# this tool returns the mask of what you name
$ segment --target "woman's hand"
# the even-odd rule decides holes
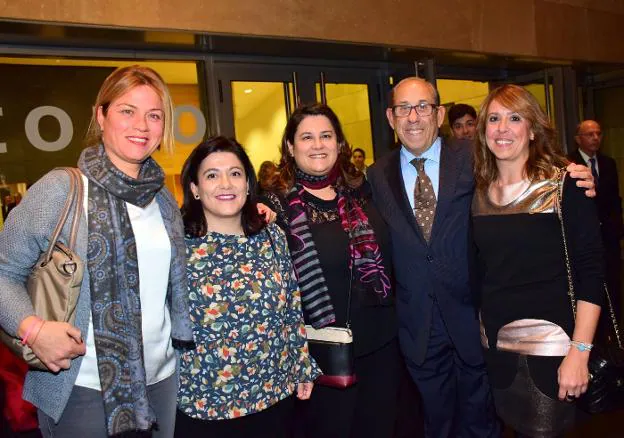
[[[313,382],[305,382],[303,383],[298,383],[297,388],[297,398],[301,400],[306,400],[310,398],[314,384]]]
[[[577,187],[586,188],[585,195],[588,197],[592,198],[596,196],[595,186],[595,182],[592,174],[590,169],[586,166],[574,163],[570,163],[567,167],[570,177],[577,179],[576,183]]]
[[[34,354],[38,357],[49,370],[56,373],[62,369],[68,369],[72,360],[81,355],[86,354],[86,347],[84,343],[79,329],[65,322],[49,321],[43,321],[41,326],[36,333],[32,333],[27,341]],[[28,317],[20,325],[20,329],[33,323],[31,319],[37,317]]]
[[[567,356],[563,360],[558,370],[558,377],[559,389],[558,396],[561,401],[567,398],[569,402],[573,398],[577,398],[587,391],[589,380],[588,359],[589,361],[589,351],[581,352],[576,348],[571,346]]]
[[[273,210],[266,205],[262,203],[257,203],[257,207],[258,211],[259,214],[264,217],[265,222],[268,224],[275,222],[277,215]]]

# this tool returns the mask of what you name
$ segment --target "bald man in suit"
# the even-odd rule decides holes
[[[596,204],[601,225],[601,229],[605,251],[606,280],[619,321],[621,317],[621,257],[620,242],[624,234],[624,227],[622,213],[622,206],[619,188],[618,173],[615,160],[601,153],[602,133],[601,126],[595,120],[586,120],[578,125],[575,139],[578,149],[569,155],[570,160],[578,164],[587,165],[592,171],[596,185]]]

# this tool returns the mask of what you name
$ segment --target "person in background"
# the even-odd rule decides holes
[[[504,85],[491,92],[482,104],[478,125],[478,138],[474,153],[476,188],[472,204],[473,230],[480,274],[482,338],[496,409],[499,416],[522,437],[558,437],[573,424],[575,411],[574,400],[586,391],[589,377],[588,362],[603,296],[602,250],[598,217],[593,203],[567,175],[561,183],[561,174],[568,163],[556,143],[557,135],[534,96],[524,88],[514,85]],[[573,274],[575,302],[570,301],[566,261],[568,257]],[[563,240],[558,212],[563,214],[568,252],[564,257]],[[561,204],[559,198],[560,183],[562,192]]]
[[[0,324],[4,330],[22,340],[48,368],[50,372],[28,371],[22,396],[37,407],[40,428],[44,437],[74,438],[79,437],[101,438],[124,434],[151,433],[154,438],[172,438],[174,429],[177,386],[175,344],[192,341],[191,321],[189,317],[183,223],[176,202],[164,185],[165,173],[150,155],[159,147],[171,152],[173,145],[173,108],[169,92],[162,78],[153,69],[137,66],[118,68],[106,78],[97,95],[85,147],[78,162],[85,188],[85,215],[80,221],[75,251],[85,264],[74,324],[43,320],[36,315],[26,290],[26,280],[41,252],[45,250],[69,192],[70,182],[67,172],[54,169],[32,186],[20,204],[13,209],[0,236]],[[60,238],[67,244],[70,225],[67,224]]]
[[[224,137],[213,137],[196,147],[185,162],[182,172],[184,195],[182,211],[186,232],[188,292],[195,345],[181,356],[180,383],[175,435],[179,437],[205,436],[222,438],[241,437],[276,438],[289,436],[294,405],[293,392],[302,400],[308,399],[320,370],[309,357],[301,307],[301,298],[283,231],[275,223],[266,226],[256,207],[257,182],[252,164],[240,144]]]
[[[596,121],[586,120],[578,125],[575,138],[578,148],[567,157],[575,163],[586,165],[590,168],[596,182],[596,196],[595,200],[601,226],[602,240],[604,248],[606,282],[611,295],[615,313],[618,320],[622,318],[621,307],[622,294],[621,275],[622,265],[620,244],[624,234],[624,228],[622,212],[622,202],[620,194],[618,173],[616,163],[614,159],[600,152],[603,136],[601,127]],[[611,324],[607,321],[603,320],[603,326]],[[605,312],[603,319],[607,316]],[[611,333],[610,329],[607,333]]]
[[[310,400],[301,406],[303,421],[301,430],[309,438],[354,438],[365,437],[388,438],[393,436],[396,413],[401,360],[396,337],[397,333],[389,241],[384,222],[371,198],[368,184],[350,161],[351,152],[336,114],[326,105],[314,103],[301,106],[293,112],[284,130],[279,168],[280,182],[266,198],[267,204],[279,214],[277,221],[287,231],[289,246],[302,295],[304,319],[316,328],[328,326],[344,327],[350,318],[358,383],[344,390],[317,384]]]
[[[453,137],[459,140],[465,140],[474,141],[476,137],[477,115],[475,110],[472,106],[465,104],[457,104],[452,106],[451,106],[448,112],[448,118]]]
[[[37,409],[30,403],[22,399],[23,386],[25,376],[28,371],[28,366],[25,362],[10,351],[4,344],[0,344],[0,413],[2,414],[0,418],[0,436],[7,438],[40,438],[41,434],[39,428],[37,417]]]
[[[274,178],[277,178],[277,166],[271,161],[266,160],[262,163],[258,171],[258,184],[259,194],[261,194],[268,190],[272,186]]]
[[[360,148],[354,148],[352,154],[352,161],[356,169],[363,173],[366,177],[367,167],[365,163],[366,157],[365,151]]]

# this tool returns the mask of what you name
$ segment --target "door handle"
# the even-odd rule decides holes
[[[293,71],[292,73],[293,83],[293,93],[295,101],[295,108],[299,108],[301,101],[300,103],[299,89],[298,85],[297,72]]]
[[[327,104],[326,91],[326,86],[325,75],[323,71],[321,71],[320,74],[320,96],[321,102],[324,106],[325,105]]]

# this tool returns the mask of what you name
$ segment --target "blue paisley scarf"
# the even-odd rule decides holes
[[[106,419],[107,432],[109,436],[125,434],[129,432],[150,430],[158,420],[148,400],[146,376],[143,352],[141,308],[138,265],[135,239],[125,202],[144,208],[157,196],[165,225],[172,241],[172,261],[168,292],[168,302],[172,318],[172,336],[184,341],[192,339],[188,317],[188,306],[185,287],[180,287],[171,281],[180,281],[178,271],[184,272],[184,266],[177,266],[182,259],[178,254],[184,254],[183,231],[181,220],[174,201],[164,187],[164,172],[152,158],[148,158],[143,164],[137,179],[127,176],[113,165],[105,152],[104,146],[85,148],[77,165],[89,180],[88,191],[88,242],[87,263],[90,275],[91,307],[97,359]],[[163,208],[172,203],[174,208]]]

